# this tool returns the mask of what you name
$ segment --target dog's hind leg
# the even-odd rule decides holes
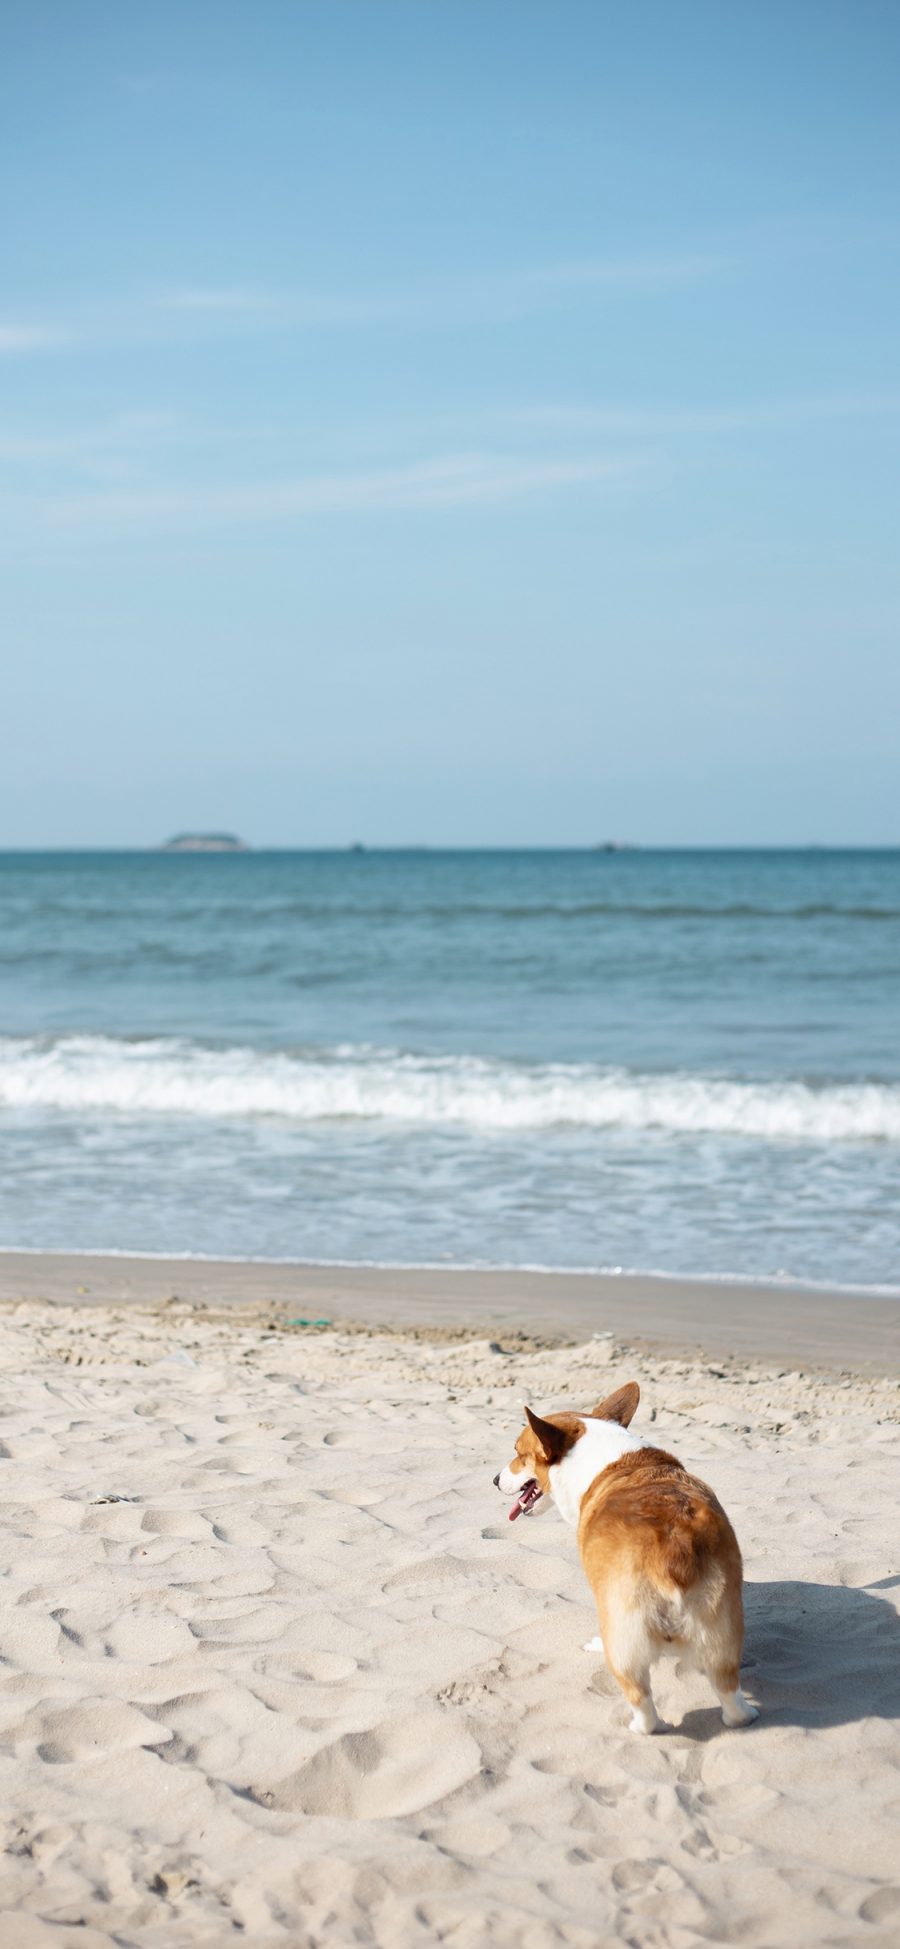
[[[708,1678],[719,1699],[724,1724],[728,1729],[751,1725],[759,1716],[758,1709],[745,1699],[740,1687],[740,1666],[744,1634],[744,1623],[741,1583],[735,1578],[723,1591],[721,1601],[698,1622],[700,1626],[695,1635],[694,1661]]]
[[[651,1692],[650,1671],[654,1656],[654,1645],[648,1629],[642,1595],[629,1583],[617,1589],[602,1585],[595,1593],[599,1621],[608,1669],[620,1687],[632,1709],[630,1729],[634,1733],[649,1734],[668,1729],[658,1717]]]
[[[745,1698],[739,1683],[739,1668],[735,1663],[708,1673],[721,1705],[723,1724],[732,1729],[752,1724],[759,1716],[758,1709]]]
[[[632,1708],[630,1730],[636,1733],[649,1734],[663,1729],[663,1723],[658,1717],[651,1692],[650,1672],[653,1650],[641,1611],[636,1608],[615,1612],[601,1600],[598,1605],[607,1666]]]
[[[659,1719],[650,1689],[649,1670],[626,1672],[617,1670],[607,1657],[608,1667],[632,1708],[632,1716],[628,1726],[630,1731],[641,1734],[651,1734],[664,1729],[664,1722]]]

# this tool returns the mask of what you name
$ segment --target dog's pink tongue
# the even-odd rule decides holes
[[[524,1511],[525,1505],[524,1496],[520,1496],[513,1505],[510,1510],[508,1520],[511,1522],[515,1521]]]

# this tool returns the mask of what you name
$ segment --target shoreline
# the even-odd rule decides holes
[[[604,1333],[651,1351],[788,1363],[795,1366],[864,1374],[900,1375],[900,1302],[865,1291],[650,1275],[497,1269],[305,1264],[300,1262],[169,1258],[132,1255],[2,1250],[0,1254],[0,1304],[36,1300],[59,1306],[159,1306],[176,1299],[199,1309],[244,1306],[307,1310],[336,1324],[355,1323],[391,1330],[450,1329],[497,1334],[515,1332],[577,1342]]]

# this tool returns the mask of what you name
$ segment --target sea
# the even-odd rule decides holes
[[[900,851],[265,851],[215,855],[118,852],[0,854],[0,1246],[336,1262],[611,1269],[900,1289]]]

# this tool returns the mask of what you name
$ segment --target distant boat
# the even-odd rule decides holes
[[[602,842],[596,842],[591,849],[596,852],[611,853],[618,853],[636,850],[635,843],[612,839]]]
[[[235,853],[249,850],[245,841],[233,834],[218,832],[184,832],[175,835],[161,846],[160,850],[166,852]]]

